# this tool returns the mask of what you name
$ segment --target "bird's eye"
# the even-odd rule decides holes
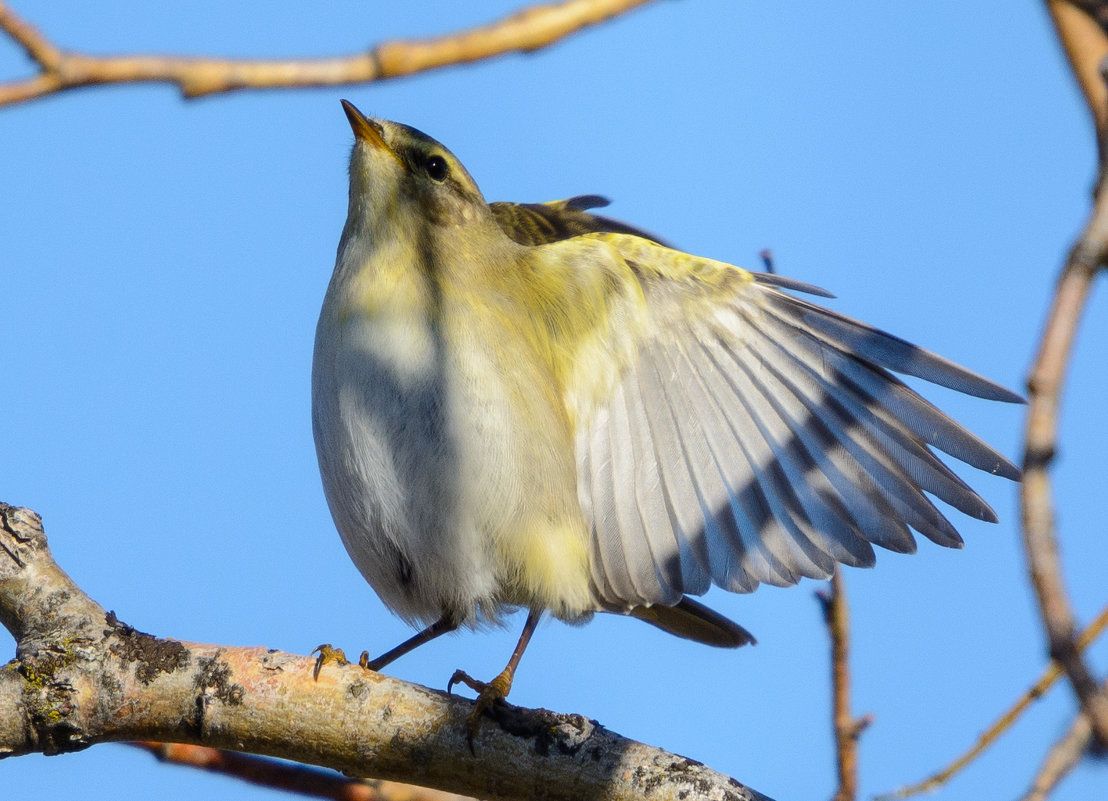
[[[434,155],[427,158],[425,164],[425,168],[428,175],[432,180],[438,183],[445,181],[448,173],[448,166],[446,161],[442,156]]]

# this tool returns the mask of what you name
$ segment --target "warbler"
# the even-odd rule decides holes
[[[424,630],[364,667],[376,670],[433,637],[525,609],[529,615],[505,671],[486,684],[459,672],[453,677],[480,692],[473,716],[507,694],[521,656],[542,614],[579,624],[598,611],[630,615],[681,637],[724,648],[754,642],[747,630],[690,598],[716,585],[735,592],[829,577],[837,564],[872,566],[875,545],[901,553],[915,550],[912,530],[943,546],[958,547],[962,539],[928,494],[979,520],[997,521],[994,511],[935,455],[934,448],[982,470],[1017,480],[1017,467],[892,375],[900,372],[986,399],[1020,403],[1020,396],[935,354],[795,295],[830,296],[814,286],[669,249],[650,234],[589,212],[604,201],[592,196],[545,204],[488,204],[462,163],[440,143],[407,125],[368,118],[342,100],[355,139],[350,159],[348,213],[316,331],[312,377],[313,430],[323,485],[333,519],[352,560],[390,610]]]

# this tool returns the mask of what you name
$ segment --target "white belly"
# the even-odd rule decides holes
[[[409,621],[433,622],[447,612],[464,621],[495,596],[495,569],[474,523],[461,513],[459,449],[449,425],[452,392],[442,363],[441,346],[429,332],[390,330],[387,322],[354,321],[329,330],[321,322],[313,368],[313,427],[325,494],[337,527],[350,556],[369,583],[393,611]]]

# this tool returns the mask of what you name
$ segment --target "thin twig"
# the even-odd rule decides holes
[[[385,781],[350,779],[333,772],[252,755],[229,751],[198,745],[141,741],[127,744],[150,752],[161,761],[177,765],[191,767],[240,779],[261,786],[293,792],[302,795],[339,801],[467,801],[468,797],[425,788]]]
[[[1027,709],[1044,695],[1064,672],[1056,662],[1052,662],[1037,681],[1010,707],[980,735],[973,746],[948,765],[918,783],[901,788],[894,792],[877,796],[875,801],[896,801],[938,789],[971,763],[1014,724]],[[1101,634],[1108,625],[1108,606],[1106,606],[1078,639],[1078,647],[1083,650]]]
[[[857,719],[851,714],[849,656],[849,614],[841,572],[837,567],[831,578],[829,591],[817,593],[831,640],[832,689],[833,699],[833,729],[836,746],[836,760],[838,785],[832,801],[854,801],[857,797],[857,772],[858,768],[857,745],[861,733],[872,721],[870,715]]]
[[[21,46],[40,71],[29,79],[0,83],[0,106],[24,102],[73,88],[105,84],[158,82],[177,85],[187,99],[242,89],[285,88],[350,84],[377,81],[495,57],[512,52],[531,52],[547,46],[578,31],[610,19],[644,4],[650,0],[566,0],[527,8],[484,26],[435,38],[385,42],[366,52],[343,57],[316,59],[260,60],[201,58],[143,54],[97,56],[58,48],[4,3],[0,1],[0,29]]]
[[[1057,786],[1073,769],[1081,760],[1092,739],[1092,728],[1088,718],[1082,713],[1078,713],[1070,728],[1049,750],[1022,801],[1045,801]]]

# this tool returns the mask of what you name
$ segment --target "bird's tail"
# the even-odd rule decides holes
[[[720,614],[686,596],[673,606],[657,604],[648,607],[642,606],[631,609],[629,614],[676,636],[717,647],[733,648],[748,644],[755,644],[756,640],[747,630]]]

